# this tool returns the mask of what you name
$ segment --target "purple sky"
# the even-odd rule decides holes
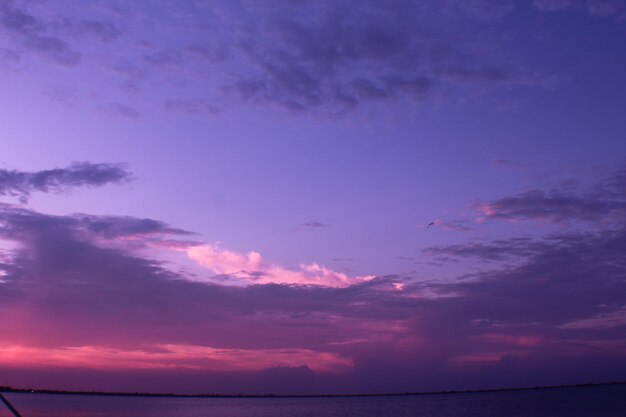
[[[515,386],[625,380],[626,374],[626,0],[248,1],[5,0],[0,7],[0,384],[59,389],[245,393],[360,393]]]

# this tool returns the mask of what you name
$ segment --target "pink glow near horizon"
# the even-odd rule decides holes
[[[189,345],[156,345],[148,349],[123,349],[99,346],[40,347],[11,344],[0,345],[0,366],[8,367],[41,368],[78,368],[110,370],[169,369],[183,369],[212,372],[254,372],[275,367],[296,367],[305,365],[317,372],[340,372],[354,366],[352,361],[337,354],[328,352],[319,352],[308,349],[228,349]]]
[[[488,342],[523,347],[534,347],[540,345],[543,339],[537,336],[527,335],[510,335],[493,333],[489,333],[481,336],[482,339]]]
[[[447,360],[447,364],[452,368],[463,369],[468,369],[485,367],[494,365],[500,362],[504,356],[514,353],[519,355],[519,352],[505,351],[507,352],[485,352],[473,354],[463,355],[452,357]]]

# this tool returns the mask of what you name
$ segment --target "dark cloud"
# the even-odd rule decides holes
[[[104,42],[110,42],[122,37],[122,32],[113,22],[101,20],[87,19],[76,19],[64,18],[50,25],[56,27],[71,35],[75,38],[84,37],[91,37]]]
[[[534,0],[533,3],[535,7],[541,10],[547,11],[551,11],[564,9],[571,8],[581,8],[585,6],[586,0]]]
[[[92,55],[102,66],[118,71],[118,76],[134,78],[124,83],[128,91],[136,92],[138,77],[147,82],[171,81],[167,95],[176,97],[166,109],[196,114],[211,113],[234,104],[247,103],[278,106],[293,111],[338,115],[368,103],[402,101],[422,103],[431,100],[439,102],[461,97],[465,99],[515,87],[542,86],[541,71],[530,71],[520,67],[504,51],[500,41],[488,38],[491,25],[501,24],[505,17],[515,12],[516,1],[475,0],[462,2],[452,0],[419,2],[403,1],[328,1],[298,3],[274,0],[266,2],[214,2],[204,7],[186,2],[148,9],[127,5],[121,14],[108,7],[81,6],[79,18],[70,11],[54,10],[45,6],[34,7],[26,2],[9,2],[0,7],[0,27],[8,34],[20,53],[30,51],[67,66],[77,65],[83,57],[77,46],[86,54],[103,51],[102,55]],[[155,22],[162,30],[159,42],[146,42],[144,34],[123,28],[142,29],[147,22]],[[89,45],[95,41],[107,43],[117,42],[115,52],[103,45]],[[136,111],[116,112],[134,119],[140,114]],[[111,62],[125,61],[121,68]],[[190,80],[194,86],[191,92],[188,87]]]
[[[622,0],[534,0],[534,6],[538,9],[544,11],[555,11],[571,9],[576,10],[583,10],[593,16],[602,17],[613,17],[619,20],[623,20],[626,19],[626,3]]]
[[[0,169],[0,195],[9,196],[18,196],[23,202],[27,201],[31,193],[35,191],[49,193],[58,193],[81,187],[96,187],[108,184],[117,184],[129,181],[131,177],[130,172],[120,165],[101,163],[78,162],[72,164],[66,168],[58,168],[33,172]]]
[[[610,200],[598,199],[593,196],[580,196],[563,193],[557,190],[548,191],[534,190],[514,196],[502,198],[494,201],[482,208],[485,218],[499,220],[525,220],[544,219],[554,221],[562,221],[576,219],[591,221],[598,221],[616,212],[623,212],[626,208],[626,202]]]
[[[173,228],[166,224],[156,220],[145,218],[142,219],[128,216],[96,216],[90,215],[78,214],[71,217],[77,221],[76,226],[83,227],[93,233],[110,239],[122,237],[146,235],[191,235],[192,233],[181,229]]]
[[[436,9],[431,3],[399,2],[373,2],[351,2],[303,4],[298,7],[278,2],[248,7],[247,14],[255,16],[255,20],[238,22],[247,29],[241,31],[238,51],[249,62],[245,71],[232,72],[233,82],[224,89],[227,93],[236,95],[245,101],[258,103],[269,102],[294,111],[326,110],[337,111],[350,109],[364,102],[404,99],[421,102],[429,98],[435,92],[453,88],[457,85],[491,85],[505,83],[509,85],[523,82],[515,69],[501,63],[491,62],[487,57],[472,53],[471,45],[442,32],[433,24],[425,21],[424,16],[433,16],[433,21],[452,17],[469,20],[470,24],[479,24],[472,20],[497,20],[513,10],[512,2],[475,1],[471,2],[444,2]]]
[[[80,63],[82,54],[72,49],[68,43],[58,37],[48,34],[48,25],[39,19],[14,6],[12,2],[4,2],[0,7],[0,28],[10,35],[16,38],[19,43],[27,50],[41,55],[55,63],[67,66],[74,66]]]
[[[112,22],[103,20],[89,19],[75,19],[58,16],[37,16],[28,11],[28,2],[7,1],[0,4],[0,30],[12,38],[16,44],[16,48],[35,53],[54,63],[66,66],[75,66],[82,62],[83,54],[75,49],[69,41],[87,37],[94,38],[104,42],[108,42],[118,39],[122,34],[121,30]]]
[[[464,258],[467,257],[476,258],[487,261],[498,261],[512,258],[523,257],[528,257],[537,254],[546,248],[545,243],[539,242],[529,238],[498,239],[488,243],[473,243],[459,244],[427,248],[424,252],[438,259],[447,259],[451,256]]]
[[[307,230],[311,230],[323,228],[329,228],[330,226],[329,224],[323,223],[315,220],[312,220],[305,222],[300,225],[300,229]]]
[[[511,13],[516,8],[516,0],[468,0],[470,1],[457,2],[452,4],[467,13],[471,16],[486,21],[496,21],[501,19]]]
[[[98,38],[103,41],[109,42],[119,38],[122,34],[121,30],[112,23],[108,22],[93,20],[80,20],[76,25],[78,31],[82,34],[90,34]]]
[[[558,222],[581,220],[598,223],[623,222],[626,218],[626,169],[622,168],[614,171],[599,181],[586,192],[578,191],[575,182],[562,182],[559,187],[548,190],[537,189],[511,196],[504,197],[487,203],[479,203],[475,205],[484,220],[499,220],[510,221],[533,220],[546,220]]]
[[[481,247],[486,252],[474,251],[463,252],[453,247],[455,254],[463,256],[474,255],[483,256],[490,253],[489,249],[498,246],[503,248],[501,253],[508,251],[512,255],[525,257],[523,264],[513,268],[479,273],[474,280],[444,286],[445,290],[458,293],[462,296],[456,300],[469,315],[496,323],[506,323],[541,327],[563,325],[570,322],[617,311],[625,307],[626,291],[626,261],[623,256],[626,245],[626,230],[606,231],[596,233],[575,233],[554,235],[540,242],[513,239],[509,242],[497,241]],[[554,329],[553,338],[562,331]]]

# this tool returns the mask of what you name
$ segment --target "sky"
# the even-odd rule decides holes
[[[116,0],[2,0],[0,10],[0,385],[48,389],[257,394],[377,393],[606,382],[626,379],[626,4],[624,0],[440,0],[436,1],[258,0],[151,0],[135,2]]]

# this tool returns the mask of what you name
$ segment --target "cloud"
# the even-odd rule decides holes
[[[26,50],[40,55],[52,62],[66,66],[74,66],[80,63],[82,58],[82,54],[72,49],[68,43],[58,37],[47,34],[49,26],[39,19],[14,6],[12,2],[4,2],[0,7],[0,29],[9,35],[14,37],[21,45]]]
[[[550,12],[568,9],[581,10],[585,11],[593,16],[600,17],[613,17],[619,20],[623,20],[626,19],[626,3],[622,0],[534,0],[534,5],[537,9]]]
[[[316,220],[311,220],[301,224],[298,230],[313,230],[325,228],[330,228],[330,225]]]
[[[500,41],[489,37],[491,28],[516,10],[517,3],[513,1],[476,0],[460,2],[454,0],[417,2],[329,1],[297,3],[273,0],[264,3],[219,1],[200,7],[192,3],[163,4],[152,9],[125,3],[122,12],[113,5],[78,4],[74,10],[56,10],[45,3],[9,2],[0,7],[0,28],[9,35],[8,47],[20,56],[32,53],[58,64],[77,67],[80,62],[97,63],[96,68],[117,69],[117,73],[104,76],[133,78],[108,80],[132,92],[139,92],[138,79],[146,90],[161,97],[167,111],[212,115],[224,109],[243,104],[277,107],[291,111],[337,116],[366,105],[381,103],[421,103],[465,100],[514,88],[541,87],[545,82],[542,71],[525,69],[514,63]],[[141,110],[120,111],[116,97],[98,98],[102,108],[136,119]],[[159,40],[146,41],[151,24],[159,25]]]
[[[506,159],[497,158],[492,160],[493,165],[500,166],[509,166],[514,164],[512,160]]]
[[[596,223],[623,222],[626,218],[626,169],[622,168],[615,170],[592,186],[588,192],[581,192],[567,185],[549,190],[536,189],[512,196],[503,197],[493,201],[476,203],[474,207],[480,215],[479,221],[493,220],[512,221],[543,220],[561,222],[581,220]]]
[[[623,297],[626,293],[626,281],[620,278],[626,269],[626,263],[621,255],[626,243],[626,230],[622,229],[618,231],[604,231],[596,233],[569,233],[550,236],[539,242],[527,240],[496,241],[489,245],[478,246],[483,249],[498,246],[504,247],[502,254],[509,248],[511,255],[524,257],[523,262],[516,267],[478,273],[473,280],[445,286],[446,291],[456,292],[463,296],[458,301],[466,307],[468,314],[484,314],[483,318],[499,324],[524,324],[532,327],[534,323],[561,325],[572,321],[620,310],[624,307]],[[452,248],[457,255],[466,256],[485,255],[479,251],[465,252]],[[482,302],[490,305],[481,306]]]
[[[308,264],[300,264],[298,270],[291,270],[275,264],[266,262],[258,252],[252,251],[244,254],[222,249],[216,245],[192,246],[186,250],[188,256],[199,264],[217,273],[253,283],[262,284],[274,283],[279,284],[312,285],[317,285],[333,287],[344,287],[372,279],[374,276],[366,276],[350,277],[343,273],[334,271],[316,263]]]
[[[110,42],[115,40],[122,36],[121,30],[112,22],[87,19],[75,20],[65,19],[65,28],[71,32],[76,36],[90,35],[104,42]]]
[[[122,216],[50,215],[3,203],[0,207],[0,236],[5,250],[0,253],[0,326],[3,330],[0,359],[11,382],[26,372],[40,378],[60,370],[74,369],[98,381],[134,381],[135,390],[150,386],[155,372],[160,372],[161,390],[171,390],[175,378],[197,380],[194,391],[203,391],[203,387],[250,387],[250,381],[266,381],[262,388],[270,392],[299,392],[298,380],[311,392],[399,391],[492,385],[578,382],[582,379],[607,380],[626,371],[624,314],[626,294],[626,229],[618,224],[588,232],[557,233],[540,239],[514,238],[437,247],[434,255],[510,262],[444,282],[421,276],[349,277],[311,263],[293,270],[265,260],[258,252],[241,253],[186,240],[191,233],[156,220]],[[159,251],[149,251],[156,244],[184,254],[208,268],[207,277],[191,276],[159,258]],[[613,172],[592,188],[603,196],[620,195],[621,173]],[[73,377],[58,377],[56,384],[78,388]],[[230,381],[227,385],[209,385],[209,378]],[[220,274],[231,281],[220,281],[210,274]]]
[[[434,222],[433,220],[434,226],[435,226],[445,231],[466,232],[473,230],[472,228],[462,225],[457,222],[448,222],[441,220],[435,220]],[[427,228],[428,230],[428,226],[424,226]]]
[[[101,163],[78,162],[72,164],[66,168],[58,168],[33,172],[0,169],[0,196],[18,196],[22,202],[26,202],[32,192],[57,193],[67,192],[74,188],[87,187],[97,187],[109,184],[118,184],[130,181],[132,174],[120,165]]]
[[[188,236],[194,234],[181,229],[174,228],[162,222],[156,220],[145,218],[139,218],[127,216],[98,216],[82,214],[76,214],[66,217],[75,221],[75,227],[80,228],[108,239],[133,238],[133,237],[146,239],[152,236],[174,235],[181,236]]]
[[[324,341],[343,337],[331,328],[311,334],[303,326],[288,330],[295,322],[309,322],[316,328],[325,322],[324,316],[334,310],[341,312],[342,298],[352,298],[352,293],[320,292],[324,287],[313,288],[266,285],[236,288],[191,281],[184,276],[168,270],[158,261],[138,257],[125,248],[103,243],[103,239],[113,241],[139,235],[148,236],[158,233],[186,234],[159,222],[142,219],[88,216],[84,215],[52,216],[4,204],[0,209],[0,238],[20,244],[18,248],[0,262],[3,280],[0,284],[0,320],[5,331],[0,349],[0,361],[10,367],[37,369],[56,367],[95,369],[185,369],[222,372],[254,372],[265,368],[307,366],[317,372],[338,372],[353,366],[352,361],[342,353],[325,348]]]
[[[469,1],[459,2],[454,5],[475,18],[487,21],[496,21],[501,19],[511,13],[516,7],[516,0],[506,0],[502,1],[494,0],[471,0]]]
[[[533,5],[540,10],[547,11],[551,11],[564,9],[571,8],[584,8],[586,1],[584,0],[534,0]]]
[[[270,373],[279,368],[298,366],[303,363],[310,363],[315,370],[323,372],[337,372],[353,366],[351,361],[331,353],[299,349],[219,349],[203,346],[177,345],[156,345],[147,350],[106,348],[97,346],[43,348],[6,344],[0,344],[0,366],[11,368],[38,367],[71,369],[122,370],[128,369],[139,370],[156,370],[160,369],[177,370],[190,370],[204,372],[253,372],[262,371]],[[310,373],[314,371],[306,367]]]
[[[294,111],[306,111],[318,109],[348,110],[366,102],[396,100],[425,101],[439,88],[452,88],[458,83],[466,85],[479,84],[517,83],[514,69],[472,55],[469,47],[458,45],[431,25],[426,25],[420,16],[433,15],[434,19],[443,18],[444,13],[430,9],[430,4],[365,2],[358,5],[347,3],[320,3],[303,5],[296,11],[295,7],[276,2],[262,7],[249,7],[248,13],[255,16],[255,22],[246,22],[250,35],[241,40],[239,51],[248,62],[247,68],[234,74],[233,80],[226,90],[245,101],[257,103],[269,102]],[[451,14],[461,14],[464,18],[485,17],[488,10],[495,11],[495,3],[487,7],[484,1],[475,1],[458,8],[447,2],[442,7]],[[508,4],[491,17],[495,19],[506,14],[512,8]]]
[[[149,63],[156,66],[163,66],[176,65],[180,63],[181,59],[181,54],[178,50],[161,50],[145,55],[145,60]]]
[[[125,118],[134,121],[138,120],[142,118],[142,114],[138,110],[131,106],[124,104],[114,102],[103,105],[97,106],[100,110],[112,116],[117,116]]]
[[[0,48],[0,64],[3,69],[8,69],[13,71],[17,70],[21,67],[22,61],[20,54],[16,51],[12,49],[8,49]]]
[[[545,244],[529,238],[512,238],[508,239],[501,239],[486,243],[470,243],[431,247],[424,250],[424,253],[440,259],[448,259],[448,257],[477,258],[486,261],[497,261],[514,258],[523,257],[528,257],[539,253],[546,248]]]
[[[154,220],[125,217],[77,215],[53,216],[4,204],[0,209],[0,237],[17,245],[1,257],[0,321],[3,331],[0,359],[11,381],[28,371],[42,378],[57,369],[77,369],[104,385],[133,380],[135,389],[150,386],[154,372],[164,372],[159,390],[172,390],[165,381],[206,375],[192,390],[203,391],[203,387],[241,389],[252,380],[264,379],[264,390],[271,392],[300,392],[303,383],[309,392],[340,392],[432,389],[437,386],[473,386],[479,373],[484,384],[545,381],[544,371],[559,375],[561,369],[577,370],[596,357],[610,366],[598,366],[588,375],[609,375],[626,370],[626,361],[620,348],[625,295],[623,254],[626,232],[618,231],[564,236],[545,240],[540,250],[524,252],[518,249],[523,243],[509,243],[522,261],[515,267],[481,272],[456,283],[436,283],[382,276],[345,285],[343,281],[330,281],[316,268],[291,271],[266,263],[258,254],[229,252],[215,247],[199,246],[198,257],[224,273],[236,273],[239,267],[254,269],[272,279],[285,275],[343,285],[290,285],[274,283],[230,286],[192,279],[157,260],[142,257],[127,247],[113,244],[134,235],[138,239],[159,239],[169,235],[185,237],[188,233]],[[77,388],[68,377],[58,377],[56,384]],[[209,385],[209,375],[230,383]],[[611,324],[592,322],[602,316],[610,317]],[[501,364],[517,363],[522,372]],[[262,376],[276,373],[285,376],[277,379]]]

